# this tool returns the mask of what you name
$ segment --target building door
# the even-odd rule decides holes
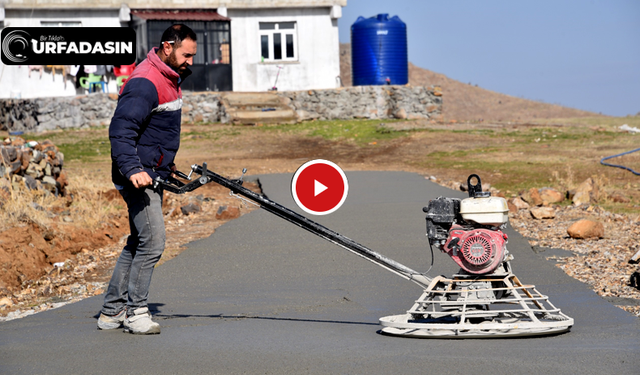
[[[156,20],[146,19],[146,43],[147,51],[154,47],[158,46],[163,32],[173,24],[181,23],[191,28],[197,34],[198,50],[190,69],[193,73],[181,86],[182,90],[191,91],[232,91],[231,38],[229,21],[206,21]]]

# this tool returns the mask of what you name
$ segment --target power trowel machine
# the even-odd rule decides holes
[[[514,258],[507,250],[508,237],[503,231],[508,221],[508,207],[504,198],[492,197],[489,192],[483,192],[479,176],[472,175],[468,177],[469,197],[464,199],[440,197],[429,202],[423,210],[426,214],[426,228],[430,246],[435,246],[450,256],[460,267],[458,273],[449,278],[442,276],[432,278],[392,260],[277,203],[242,186],[242,178],[231,180],[207,170],[207,164],[192,166],[189,175],[179,172],[175,173],[178,177],[192,181],[187,183],[171,177],[167,181],[155,180],[156,184],[173,193],[182,194],[196,189],[209,182],[215,182],[229,189],[231,194],[246,198],[267,211],[317,235],[396,274],[417,284],[425,290],[405,314],[383,317],[379,320],[384,334],[421,338],[485,338],[534,336],[556,334],[570,330],[574,321],[549,302],[549,298],[537,291],[535,286],[522,284],[512,272],[510,262]],[[201,176],[195,180],[191,179],[193,172]]]

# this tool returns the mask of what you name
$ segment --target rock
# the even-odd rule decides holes
[[[31,190],[36,190],[38,186],[37,185],[36,179],[31,176],[27,175],[24,176],[25,185]]]
[[[530,210],[532,216],[536,219],[551,219],[555,217],[555,211],[553,207],[549,207],[545,206],[546,207],[532,207]]]
[[[216,214],[216,219],[221,220],[229,220],[237,218],[240,216],[240,212],[239,208],[235,207],[220,206]]]
[[[630,199],[623,194],[621,193],[614,193],[609,196],[609,199],[616,203],[629,203],[630,201]]]
[[[60,192],[61,190],[62,195],[64,195],[66,186],[68,186],[68,178],[66,172],[67,171],[62,170],[64,171],[60,171],[58,178],[57,177],[56,181],[60,187]]]
[[[180,209],[183,214],[188,216],[188,215],[202,211],[201,210],[201,206],[196,203],[190,203],[186,205],[181,207]]]
[[[33,152],[31,149],[27,149],[22,152],[21,158],[22,162],[21,170],[24,171],[28,168],[29,164],[33,157]]]
[[[19,153],[18,155],[18,150],[14,147],[6,147],[3,153],[3,159],[7,162],[12,162],[18,159]]]
[[[567,230],[567,232],[572,238],[577,239],[600,238],[604,238],[604,227],[602,223],[596,221],[585,219],[583,219],[576,222],[570,226]]]
[[[599,189],[596,183],[592,178],[588,178],[577,188],[573,197],[573,204],[576,206],[582,205],[582,204],[597,203],[599,198]]]
[[[2,297],[4,298],[0,298],[0,309],[13,306],[13,302],[10,298],[6,297]]]
[[[42,182],[45,188],[50,191],[55,192],[55,191],[57,187],[57,183],[55,179],[51,176],[48,175],[43,177]]]
[[[19,147],[25,145],[26,143],[26,141],[21,137],[17,137],[11,141],[11,145],[15,147]]]
[[[510,203],[518,209],[516,210],[529,209],[530,207],[530,205],[519,197],[515,197],[517,198],[510,199],[508,203]]]
[[[565,198],[563,194],[556,190],[552,188],[551,188],[546,187],[539,190],[539,195],[543,202],[543,204],[545,203],[550,204],[562,202]]]
[[[42,169],[38,165],[34,163],[30,163],[28,167],[25,172],[25,174],[34,178],[34,179],[38,179],[42,177],[43,175]]]
[[[25,186],[23,177],[18,175],[13,175],[11,178],[11,186],[13,190],[19,190]]]
[[[530,205],[535,206],[540,206],[543,204],[543,200],[540,196],[538,189],[534,188],[533,187],[519,197]]]
[[[640,290],[640,273],[637,271],[635,271],[630,277],[629,281],[629,285],[632,287],[637,289]]]
[[[17,174],[21,172],[22,168],[22,164],[21,160],[15,160],[15,161],[8,163],[9,169],[9,173],[15,173]]]
[[[403,108],[401,108],[394,112],[394,117],[398,119],[405,119],[407,118],[407,114],[405,109]]]

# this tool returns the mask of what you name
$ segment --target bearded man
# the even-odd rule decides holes
[[[124,331],[135,334],[160,334],[160,325],[152,321],[147,302],[152,273],[164,250],[165,244],[165,230],[162,208],[163,190],[159,187],[153,188],[153,181],[158,177],[164,180],[175,170],[174,160],[179,147],[181,118],[182,96],[180,85],[191,73],[188,67],[193,64],[193,58],[197,51],[197,36],[188,26],[177,24],[168,28],[163,34],[160,46],[152,49],[145,60],[138,65],[121,89],[117,107],[109,128],[112,164],[112,180],[127,204],[131,233],[119,257],[107,290],[98,323],[98,329],[105,330],[124,327]]]

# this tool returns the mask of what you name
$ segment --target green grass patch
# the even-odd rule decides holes
[[[414,164],[425,169],[443,169],[454,170],[463,175],[478,174],[485,182],[490,182],[492,186],[500,190],[516,192],[534,187],[540,188],[553,185],[558,182],[553,178],[551,170],[564,170],[565,166],[563,163],[537,162],[510,161],[506,162],[494,161],[490,157],[486,159],[470,157],[471,154],[477,154],[476,150],[463,152],[445,153],[436,153],[428,155],[426,160]]]
[[[59,132],[53,132],[45,134],[30,134],[23,136],[23,138],[40,142],[47,140],[53,142],[64,155],[65,162],[73,161],[94,162],[107,160],[110,156],[111,149],[106,127],[101,127],[88,130],[66,130]]]
[[[350,120],[307,121],[295,124],[283,124],[271,126],[259,127],[264,131],[276,131],[291,134],[302,134],[310,136],[318,136],[328,140],[349,140],[361,145],[376,142],[403,137],[409,135],[410,131],[396,131],[388,127],[381,126],[381,124],[397,122],[401,120],[378,120],[354,119]]]
[[[82,140],[72,144],[62,144],[60,145],[56,144],[60,150],[65,156],[65,161],[81,160],[87,162],[104,161],[110,157],[111,149],[109,140],[99,139],[93,139],[89,140]]]
[[[439,131],[450,132],[458,134],[480,135],[487,136],[492,136],[496,134],[497,132],[491,129],[466,129],[464,130],[437,130]]]

